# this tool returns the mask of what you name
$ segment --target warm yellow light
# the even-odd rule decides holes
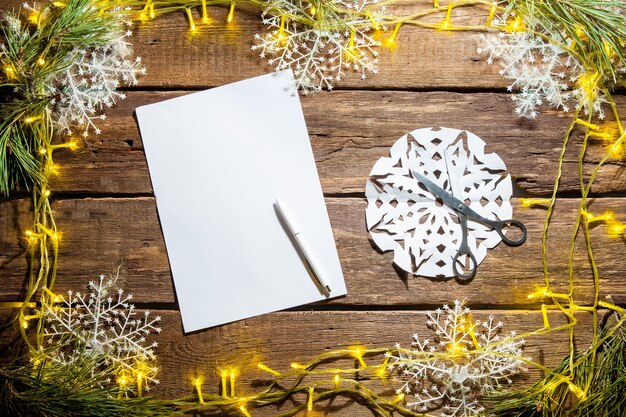
[[[206,0],[201,0],[202,12],[202,21],[204,24],[208,24],[210,20],[209,21],[207,9]]]
[[[41,119],[41,116],[28,116],[30,117],[26,117],[24,120],[25,123],[33,123],[33,122]]]
[[[315,6],[313,5],[312,4],[309,10],[309,11],[311,15],[311,16],[315,16],[315,15],[317,12],[317,10]]]
[[[334,378],[333,379],[335,385],[335,389],[339,389],[338,388],[341,381],[341,378],[339,374],[335,374]]]
[[[50,190],[43,190],[42,194],[46,197],[49,197],[51,193]]]
[[[587,73],[583,74],[579,77],[577,81],[577,85],[581,88],[587,97],[587,100],[592,101],[594,98],[596,93],[597,83],[599,76],[599,72],[594,72],[592,73]]]
[[[525,198],[521,198],[520,201],[520,205],[525,208],[527,208],[537,206],[544,206],[552,204],[550,199],[539,199]]]
[[[403,393],[398,393],[396,397],[393,402],[395,404],[399,403],[404,400],[405,396],[405,394]]]
[[[66,3],[59,1],[54,1],[52,4],[56,7],[61,8],[66,7]]]
[[[25,319],[21,321],[21,324],[23,329],[27,329],[29,325],[27,319],[26,321]]]
[[[451,354],[456,355],[461,354],[466,352],[466,349],[463,342],[455,341],[448,346],[448,350]]]
[[[236,396],[235,392],[236,378],[237,375],[236,370],[231,370],[230,375],[230,396]]]
[[[551,294],[550,293],[548,289],[544,287],[545,288],[541,288],[532,293],[528,294],[527,298],[529,299],[542,298],[547,297]]]
[[[586,393],[580,388],[572,383],[568,383],[569,390],[575,394],[577,398],[581,401],[584,401],[586,398]]]
[[[438,0],[433,0],[433,8],[437,9],[438,7],[439,9],[439,4]]]
[[[204,379],[201,375],[192,379],[192,384],[194,387],[196,389],[200,404],[204,406],[204,401],[203,396],[201,391],[201,387],[204,381]]]
[[[593,124],[579,118],[578,117],[575,121],[576,123],[589,128],[593,130],[599,130],[599,126],[595,124]]]
[[[239,409],[242,414],[246,417],[251,417],[251,416],[244,405],[240,405]]]
[[[391,49],[395,49],[396,45],[396,38],[402,24],[403,23],[399,23],[395,26],[394,30],[391,35],[387,40],[386,43],[388,48]]]
[[[491,26],[491,24],[495,16],[495,14],[497,10],[497,4],[495,3],[493,3],[492,8],[491,6],[490,10],[486,25],[489,26]]]
[[[359,346],[355,346],[350,348],[350,349],[353,353],[353,355],[359,362],[361,368],[366,368],[367,366],[363,359],[364,350],[363,347]]]
[[[268,367],[262,363],[259,363],[257,366],[259,369],[269,373],[276,376],[280,376],[281,374],[278,372]]]
[[[118,386],[119,384],[121,388],[127,385],[129,381],[128,380],[128,379],[124,374],[117,379]]]
[[[8,65],[4,67],[4,71],[8,78],[11,79],[15,79],[15,71],[12,66],[8,66]]]
[[[186,12],[189,23],[189,27],[191,32],[195,32],[196,30],[196,26],[191,12],[191,8],[186,8]]]
[[[620,141],[616,142],[610,147],[609,152],[609,156],[616,159],[620,159],[624,157],[624,146]]]
[[[626,225],[622,223],[616,222],[610,226],[608,230],[608,233],[610,237],[617,238],[622,236],[626,230]]]
[[[227,18],[227,22],[230,23],[233,21],[234,16],[235,2],[233,2],[235,1],[231,2],[229,12]]]
[[[38,65],[43,66],[44,66],[46,62],[44,58],[40,57],[37,62],[38,62]]]
[[[379,30],[380,29],[380,25],[378,23],[375,19],[370,10],[366,10],[366,14],[369,19],[373,29],[375,30]]]
[[[507,30],[510,32],[523,31],[524,29],[524,25],[522,20],[520,16],[517,16],[516,18],[507,25]]]
[[[221,374],[221,381],[222,397],[228,397],[228,393],[227,380],[228,374],[226,371],[222,371]]]
[[[314,389],[315,388],[311,387],[309,389],[307,405],[307,409],[309,412],[313,410],[313,403]]]
[[[293,362],[289,364],[292,369],[302,370],[307,368],[303,365],[295,362]]]
[[[449,28],[450,24],[451,14],[453,7],[453,3],[451,0],[448,4],[446,15],[443,21],[440,25],[441,29],[447,30]]]
[[[28,20],[37,25],[39,24],[40,14],[38,11],[31,11],[33,12],[29,15]]]

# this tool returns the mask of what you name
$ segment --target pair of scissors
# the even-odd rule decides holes
[[[467,223],[468,218],[474,221],[482,224],[488,226],[496,232],[506,244],[510,246],[518,246],[524,243],[526,239],[527,233],[525,225],[521,222],[513,219],[503,220],[493,220],[485,218],[473,210],[468,205],[415,170],[411,170],[412,175],[418,180],[426,186],[429,191],[445,205],[453,210],[457,213],[462,229],[462,240],[458,250],[453,259],[453,269],[455,276],[459,279],[464,281],[472,279],[476,275],[477,264],[476,259],[469,247],[467,241],[468,234]],[[521,232],[521,236],[516,239],[512,239],[506,236],[503,231],[504,227],[511,228],[518,228]],[[459,271],[457,265],[460,256],[466,256],[471,260],[463,272]]]

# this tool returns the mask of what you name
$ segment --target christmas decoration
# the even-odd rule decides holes
[[[282,415],[315,409],[319,401],[344,396],[355,399],[378,415],[424,415],[405,406],[404,392],[392,397],[376,394],[360,376],[387,377],[388,366],[404,368],[413,382],[404,388],[427,385],[427,393],[417,392],[416,405],[442,404],[441,412],[457,416],[484,410],[499,415],[619,415],[624,410],[623,381],[625,311],[603,293],[590,237],[591,224],[605,230],[610,237],[623,238],[626,226],[619,213],[594,213],[589,206],[588,196],[603,164],[622,159],[626,135],[611,91],[624,83],[626,22],[622,0],[583,0],[551,2],[512,0],[501,2],[463,0],[440,4],[437,0],[418,11],[400,17],[368,1],[249,1],[236,7],[263,14],[268,32],[249,42],[276,67],[293,69],[304,91],[318,91],[340,83],[349,68],[364,76],[376,73],[379,47],[395,48],[401,28],[409,25],[438,30],[468,30],[490,32],[480,47],[491,61],[500,60],[511,90],[520,90],[515,98],[519,115],[537,117],[543,104],[571,112],[571,122],[565,134],[551,198],[523,200],[522,206],[547,208],[542,244],[544,283],[527,297],[536,301],[544,319],[536,331],[487,342],[473,326],[460,351],[442,346],[426,353],[425,339],[417,337],[413,349],[352,347],[324,352],[304,364],[293,363],[287,372],[279,372],[262,363],[257,367],[271,376],[264,391],[241,398],[235,392],[237,372],[223,374],[220,394],[203,394],[204,380],[198,376],[191,383],[194,395],[162,403],[150,398],[125,398],[142,394],[144,371],[136,372],[132,390],[123,375],[109,366],[125,356],[119,350],[114,359],[105,350],[112,338],[94,340],[73,318],[72,331],[61,330],[58,320],[48,335],[62,347],[71,347],[57,338],[79,341],[73,353],[50,350],[45,344],[45,308],[65,314],[53,291],[59,246],[63,238],[52,217],[49,181],[55,170],[53,152],[79,147],[79,139],[54,136],[59,132],[97,133],[101,110],[124,97],[114,89],[119,83],[131,86],[142,71],[139,62],[130,58],[127,21],[133,17],[144,22],[165,13],[185,12],[192,32],[209,23],[206,0],[120,2],[73,0],[25,6],[22,14],[8,13],[1,23],[5,42],[0,52],[0,83],[10,92],[0,108],[0,192],[7,196],[20,185],[33,190],[34,216],[32,229],[24,231],[24,241],[29,244],[30,268],[24,297],[15,316],[29,350],[25,364],[0,369],[0,403],[10,414],[77,415],[90,411],[102,415],[167,415],[173,412],[197,410],[234,413],[249,417],[255,408],[281,403],[295,395],[306,399]],[[580,202],[570,238],[568,292],[555,292],[555,278],[549,274],[547,247],[548,231],[556,202],[566,153],[573,133],[582,132],[580,159]],[[519,355],[522,340],[565,330],[570,348],[561,364],[552,370]],[[583,306],[575,300],[574,266],[577,234],[584,238],[594,287],[594,298]],[[497,394],[490,388],[519,370],[520,361],[543,372],[544,377],[530,388]],[[592,341],[587,348],[573,344],[578,312],[592,315]],[[606,152],[586,177],[584,171],[586,145],[597,138],[605,142]],[[477,25],[456,25],[452,12],[459,7],[485,14],[485,22]],[[475,377],[467,361],[478,355],[497,380]],[[428,382],[417,379],[425,362],[440,366]],[[217,0],[209,4],[228,8],[227,24],[235,19],[235,1]],[[321,369],[321,365],[351,358],[358,366]],[[432,325],[446,327],[444,315],[464,316],[444,310],[430,319]],[[563,314],[566,323],[556,326],[548,318],[549,309]],[[499,324],[488,321],[482,332],[496,330]],[[89,312],[89,297],[77,300]],[[202,22],[194,22],[194,12],[201,12]],[[154,322],[137,327],[149,331]],[[27,329],[37,328],[31,340]],[[449,337],[449,332],[442,330],[438,337]],[[66,301],[77,302],[74,293]],[[392,10],[393,1],[383,4]]]
[[[467,201],[472,210],[488,219],[510,219],[513,211],[511,206],[512,184],[504,163],[495,153],[485,153],[485,142],[470,132],[447,128],[421,128],[400,138],[390,149],[390,156],[379,159],[372,170],[365,189],[368,205],[366,212],[366,221],[374,243],[383,251],[394,250],[394,263],[404,270],[415,275],[430,277],[454,277],[453,266],[455,255],[461,244],[463,231],[457,213],[444,205],[439,205],[436,198],[413,177],[412,170],[421,173],[462,201]],[[496,246],[502,239],[493,228],[469,219],[468,226],[468,245],[475,258],[475,267],[483,261],[487,254],[487,249]]]
[[[417,334],[413,336],[413,350],[407,354],[389,355],[392,360],[391,367],[396,368],[407,380],[397,393],[414,393],[415,400],[407,400],[407,406],[413,407],[419,411],[442,410],[441,415],[446,417],[471,416],[478,415],[485,412],[485,408],[480,404],[480,398],[487,394],[492,394],[501,386],[513,383],[511,377],[522,370],[522,348],[524,340],[515,338],[516,332],[511,332],[510,337],[501,338],[500,333],[503,326],[503,322],[494,322],[494,316],[490,316],[486,321],[473,320],[469,310],[462,301],[456,300],[453,306],[444,305],[441,309],[428,313],[428,325],[435,333],[434,344]],[[440,358],[423,359],[436,352],[444,352]]]
[[[136,391],[140,397],[143,390],[150,391],[150,384],[158,384],[155,352],[158,342],[146,343],[146,337],[152,333],[161,333],[161,328],[156,325],[162,319],[158,316],[151,318],[147,310],[139,318],[132,301],[132,294],[125,295],[122,289],[113,290],[115,279],[107,279],[101,274],[98,282],[90,281],[88,286],[90,291],[88,295],[78,292],[68,291],[67,296],[57,295],[44,304],[41,313],[45,321],[44,337],[48,345],[57,347],[47,349],[47,356],[50,361],[69,366],[78,361],[83,353],[80,347],[102,358],[108,368],[113,369],[121,390],[126,391],[136,386]],[[92,374],[101,370],[92,369]]]

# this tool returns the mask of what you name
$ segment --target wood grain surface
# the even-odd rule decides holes
[[[413,332],[427,333],[424,311],[458,299],[466,299],[477,318],[493,314],[507,323],[506,330],[529,331],[543,327],[539,301],[526,297],[543,283],[540,237],[546,210],[520,208],[519,197],[546,197],[552,190],[563,138],[572,116],[548,110],[535,120],[518,118],[497,65],[490,65],[476,51],[481,33],[454,33],[403,27],[396,51],[381,53],[380,73],[363,81],[352,74],[337,84],[337,90],[301,97],[303,107],[348,290],[347,297],[249,319],[184,336],[134,109],[139,106],[272,71],[250,48],[255,33],[264,30],[257,15],[237,8],[234,24],[225,25],[225,9],[210,9],[212,24],[190,37],[184,15],[178,12],[135,27],[132,41],[148,72],[117,106],[109,110],[101,135],[87,137],[76,152],[60,150],[54,154],[59,173],[52,181],[54,215],[61,231],[59,273],[55,291],[84,289],[86,283],[101,273],[113,275],[121,264],[119,284],[133,294],[137,305],[163,317],[163,334],[157,337],[162,382],[157,392],[170,398],[191,393],[190,376],[197,371],[207,375],[206,392],[217,392],[217,372],[227,366],[241,370],[240,393],[251,392],[264,377],[253,367],[261,360],[277,370],[287,370],[290,361],[304,361],[321,352],[356,344],[374,347],[409,345]],[[527,224],[529,240],[518,249],[501,245],[489,252],[473,281],[465,285],[454,281],[408,277],[393,268],[391,253],[380,254],[371,243],[365,224],[364,184],[373,165],[399,137],[419,127],[443,126],[469,130],[486,140],[488,152],[497,152],[506,163],[515,183],[514,215]],[[27,266],[24,230],[31,228],[31,204],[26,192],[0,202],[0,301],[19,300],[23,292]],[[578,158],[582,142],[581,132],[576,129],[565,157],[559,200],[548,240],[549,271],[555,290],[565,289],[568,273],[568,247],[579,202]],[[602,284],[601,297],[611,295],[616,303],[626,304],[626,264],[621,257],[626,241],[607,238],[606,225],[596,224],[591,231]],[[613,210],[618,218],[626,222],[626,162],[612,159],[602,168],[592,191],[592,211]],[[562,332],[528,339],[526,351],[531,358],[550,366],[559,361],[568,351],[567,335]],[[577,301],[589,304],[593,289],[583,235],[575,238],[574,269]],[[587,175],[608,150],[606,142],[591,140],[582,171]],[[325,405],[337,415],[363,416],[372,414],[351,403],[338,402]],[[591,335],[590,317],[582,313],[575,343],[583,350]],[[476,18],[469,9],[455,10],[454,21],[471,24]],[[405,1],[394,10],[420,9],[431,1]],[[518,381],[527,385],[540,375],[532,369]],[[7,342],[0,351],[5,358],[14,353],[15,345]],[[20,4],[18,0],[0,0],[1,10]],[[564,323],[560,313],[550,312],[550,323]],[[274,415],[276,408],[256,412],[254,417]],[[626,112],[626,98],[617,96],[618,109]],[[390,381],[379,390],[392,390],[398,382]],[[609,117],[599,124],[608,128],[615,122]]]

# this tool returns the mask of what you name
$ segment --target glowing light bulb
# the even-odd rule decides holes
[[[235,1],[231,2],[229,12],[227,18],[227,22],[230,23],[233,21],[234,16],[235,2],[233,2]]]
[[[388,48],[392,50],[395,49],[396,45],[396,38],[402,24],[403,23],[397,23],[392,34],[387,40],[386,43]]]
[[[300,370],[305,369],[307,368],[303,365],[295,362],[291,362],[293,363],[290,363],[290,367],[293,369]]]
[[[46,197],[49,197],[51,193],[50,190],[46,190],[48,189],[44,190],[43,190],[42,194]]]
[[[338,388],[341,381],[341,378],[339,374],[335,374],[334,378],[333,379],[335,385],[335,389],[339,389]]]
[[[510,32],[524,31],[524,27],[523,22],[520,16],[517,16],[516,18],[507,25],[507,30]]]
[[[495,3],[493,3],[491,8],[489,14],[486,25],[491,27],[491,23],[492,23],[495,16],[495,14],[497,10],[497,4]]]
[[[248,411],[244,405],[240,405],[239,409],[242,414],[246,417],[251,417],[250,413]]]
[[[395,404],[397,404],[403,401],[405,397],[405,394],[403,393],[398,393],[396,397],[393,402]]]
[[[192,379],[192,384],[194,387],[196,389],[200,404],[204,406],[204,401],[203,396],[201,391],[201,387],[204,381],[204,377],[199,376]]]
[[[530,299],[541,298],[546,297],[550,295],[550,293],[548,289],[544,287],[545,288],[541,288],[532,293],[528,294],[527,298]]]
[[[568,383],[568,387],[571,392],[573,392],[580,401],[584,401],[586,399],[586,395],[584,391],[580,388],[572,383]]]
[[[313,410],[313,404],[314,388],[310,386],[308,394],[307,409],[309,412]]]
[[[40,57],[37,62],[38,62],[38,65],[43,66],[44,66],[46,62],[44,58]]]
[[[191,32],[195,32],[196,30],[196,26],[191,12],[191,8],[186,8],[186,12],[189,23],[189,28]]]
[[[521,198],[520,201],[520,205],[525,208],[527,208],[537,206],[546,206],[551,204],[551,200],[549,199],[537,199],[525,198]]]
[[[259,369],[269,373],[276,376],[280,376],[281,374],[278,372],[268,367],[262,363],[259,363],[257,366]]]
[[[222,397],[228,397],[228,393],[227,382],[228,373],[226,371],[222,371],[221,374],[221,383]]]
[[[317,12],[317,11],[316,7],[312,4],[310,8],[309,9],[309,13],[312,15],[310,16],[315,16]]]
[[[365,12],[370,21],[371,24],[374,30],[378,30],[380,29],[380,25],[378,23],[375,19],[370,10],[366,10]]]
[[[236,370],[232,369],[230,373],[230,396],[234,397],[235,396],[236,396],[235,392],[236,380],[237,375]]]
[[[24,119],[24,122],[29,124],[41,119],[41,116],[29,116]]]
[[[451,14],[453,7],[453,3],[451,0],[448,4],[446,15],[443,21],[440,26],[440,28],[446,30],[449,28],[450,24]]]
[[[15,73],[15,71],[12,66],[8,66],[8,65],[3,68],[5,73],[9,79],[14,79],[16,78]]]

